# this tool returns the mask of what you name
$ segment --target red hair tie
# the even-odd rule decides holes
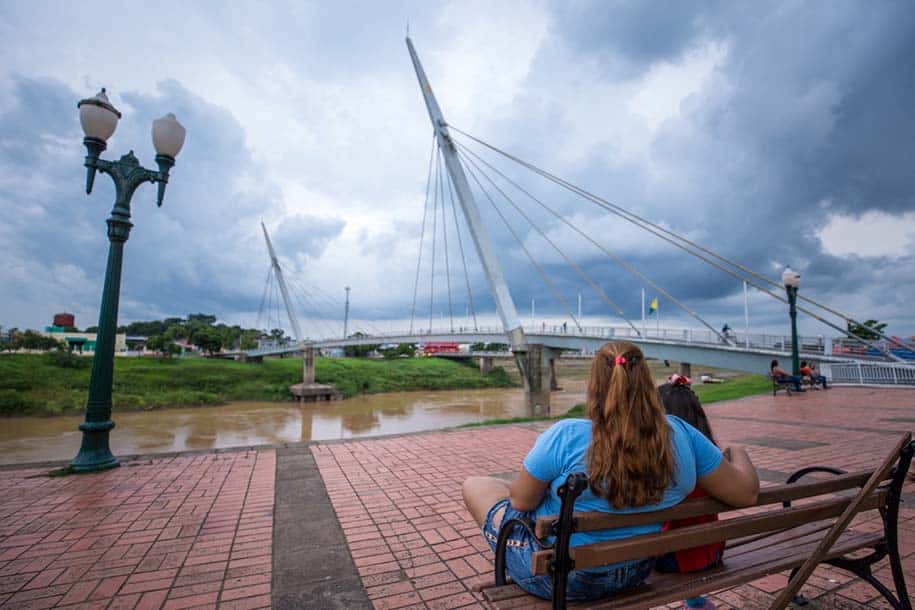
[[[681,376],[677,374],[672,374],[668,381],[673,385],[690,386],[692,382],[691,383],[691,379],[685,376]]]
[[[626,363],[627,361],[625,357],[621,355],[615,357],[614,362],[617,365],[622,365]]]

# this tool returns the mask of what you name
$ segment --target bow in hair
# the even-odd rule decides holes
[[[692,382],[690,378],[676,374],[670,375],[669,381],[671,385],[690,386]]]

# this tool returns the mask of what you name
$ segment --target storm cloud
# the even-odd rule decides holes
[[[786,264],[803,273],[802,291],[858,317],[886,320],[894,334],[913,335],[915,228],[915,9],[910,2],[783,2],[748,4],[709,2],[674,6],[639,2],[508,3],[291,3],[172,6],[173,28],[152,27],[136,7],[120,10],[117,23],[90,22],[95,11],[66,4],[8,4],[0,8],[0,246],[2,250],[0,324],[39,328],[57,311],[76,311],[81,327],[95,322],[105,258],[104,222],[114,194],[107,177],[98,177],[93,195],[84,196],[81,137],[74,103],[106,85],[124,116],[106,154],[118,156],[133,148],[141,161],[152,166],[151,120],[174,111],[189,132],[160,209],[154,205],[154,188],[140,188],[133,201],[134,228],[126,250],[121,313],[122,321],[206,311],[239,323],[254,325],[268,263],[259,224],[265,221],[289,275],[321,291],[330,318],[346,284],[353,287],[353,316],[381,320],[408,319],[412,307],[430,147],[430,125],[402,40],[406,21],[448,122],[776,279]],[[743,285],[560,188],[476,147],[486,158],[567,219],[717,325],[743,321]],[[507,219],[554,284],[547,287],[481,192],[478,202],[524,321],[532,298],[540,315],[561,319],[582,292],[585,315],[610,321],[614,312],[516,212]],[[549,237],[633,317],[639,318],[642,283],[516,190],[511,196]],[[429,308],[431,216],[426,228],[416,311],[423,317],[448,315],[442,243],[438,241],[434,304]],[[466,288],[448,207],[452,308],[461,317],[468,310]],[[784,305],[751,292],[751,316],[755,328],[781,330],[785,323]],[[461,227],[476,310],[491,313],[495,309],[463,223]],[[694,324],[661,299],[662,314],[672,323]],[[832,333],[802,315],[803,332]],[[104,25],[105,44],[84,34]]]

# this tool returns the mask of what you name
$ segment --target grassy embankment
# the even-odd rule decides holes
[[[726,379],[724,383],[708,384],[697,383],[692,386],[704,407],[713,403],[766,393],[771,391],[771,381],[766,375],[740,374]],[[528,422],[552,419],[562,419],[576,417],[584,417],[584,404],[578,404],[567,412],[554,418],[550,417],[526,417],[495,419],[466,424],[459,427],[473,427],[478,426]]]
[[[194,359],[159,360],[155,359],[116,358],[113,401],[115,411],[142,410],[174,406],[215,405],[235,400],[266,401],[284,401],[289,399],[288,386],[302,381],[302,361],[298,358],[277,359],[248,364],[222,360]],[[346,397],[360,393],[467,388],[513,387],[514,383],[500,367],[485,376],[480,375],[476,363],[464,363],[437,358],[382,360],[319,358],[316,363],[316,382],[332,384]],[[44,416],[80,414],[84,411],[91,363],[91,358],[68,358],[65,366],[56,365],[52,354],[36,355],[15,354],[0,356],[0,416],[29,415]]]

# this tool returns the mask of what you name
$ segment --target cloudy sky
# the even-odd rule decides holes
[[[123,116],[105,154],[111,159],[133,149],[146,166],[153,166],[150,121],[172,111],[189,131],[160,210],[152,186],[142,186],[132,201],[134,229],[126,246],[120,316],[121,322],[208,311],[229,322],[262,326],[276,296],[266,283],[268,262],[259,221],[270,229],[310,335],[336,332],[328,318],[342,317],[343,287],[352,286],[352,316],[384,329],[409,322],[425,201],[431,128],[403,41],[406,23],[449,123],[776,279],[787,264],[802,272],[802,291],[854,316],[888,321],[893,334],[915,335],[915,69],[915,5],[901,2],[769,2],[765,3],[527,2],[189,2],[113,7],[105,2],[3,2],[0,11],[0,326],[41,327],[58,311],[74,311],[79,327],[95,324],[107,247],[104,222],[113,201],[111,180],[101,175],[87,198],[76,102],[106,86]],[[491,153],[486,160],[717,326],[743,327],[742,284]],[[523,320],[529,320],[532,297],[540,319],[560,320],[581,291],[584,313],[591,321],[615,320],[612,310],[518,212],[507,214],[515,233],[553,283],[546,285],[484,196],[478,201]],[[503,181],[502,186],[552,241],[634,318],[640,317],[640,282]],[[440,323],[449,313],[439,207],[434,304],[429,306],[431,226],[426,227],[416,315]],[[447,215],[453,312],[464,325],[468,299],[452,220]],[[784,306],[751,290],[750,315],[754,329],[785,330]],[[484,277],[462,224],[473,301],[482,318],[494,320]],[[661,300],[662,320],[689,326],[668,301]],[[831,330],[801,315],[803,332],[831,334]]]

